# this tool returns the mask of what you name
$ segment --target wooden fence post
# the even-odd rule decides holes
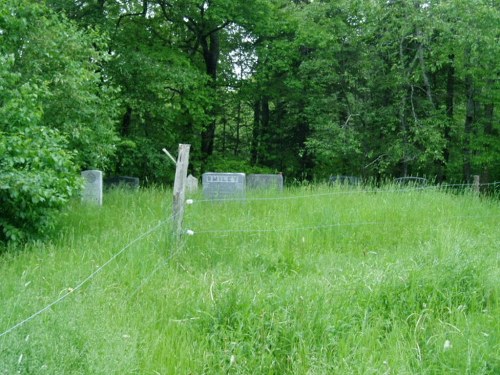
[[[178,154],[173,192],[173,229],[176,239],[178,239],[182,232],[182,224],[184,212],[186,182],[189,159],[190,144],[179,144],[179,150]]]
[[[480,192],[480,176],[478,175],[474,175],[473,178],[473,189],[476,194],[479,194]]]

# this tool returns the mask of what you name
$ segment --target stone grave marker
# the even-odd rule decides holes
[[[100,207],[102,204],[102,197],[103,177],[102,171],[96,170],[88,170],[80,172],[83,178],[84,178],[85,182],[82,195],[82,202],[89,202],[98,204]]]
[[[196,192],[198,189],[198,179],[196,178],[190,174],[187,176],[186,185],[186,189],[188,193]]]
[[[244,173],[219,173],[207,172],[202,175],[203,192],[205,197],[209,199],[220,199],[243,198],[245,197],[246,177]]]
[[[246,180],[248,189],[276,189],[282,192],[283,188],[283,178],[282,174],[249,174]]]

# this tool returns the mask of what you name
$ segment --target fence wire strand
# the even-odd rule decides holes
[[[157,264],[157,266],[151,271],[147,277],[142,280],[140,284],[130,295],[128,299],[130,301],[152,278],[158,271],[164,267],[178,254],[185,248],[186,242],[184,241],[179,245],[175,246],[175,252],[172,247],[172,249],[169,256],[168,256]]]
[[[240,202],[263,201],[275,201],[301,199],[330,196],[363,194],[402,193],[428,191],[445,190],[451,188],[468,188],[472,189],[478,187],[495,186],[500,185],[500,182],[492,182],[494,183],[468,184],[451,184],[433,185],[417,187],[405,188],[380,189],[376,188],[372,189],[354,189],[346,191],[336,191],[312,194],[294,195],[271,197],[247,197],[243,198],[239,197],[235,198],[215,198],[191,199],[192,203],[205,203],[228,202]]]
[[[301,231],[332,228],[337,227],[353,227],[358,226],[381,225],[392,225],[399,222],[388,220],[390,221],[367,221],[361,222],[339,223],[334,223],[322,224],[314,226],[288,227],[283,228],[253,229],[225,229],[203,230],[198,231],[194,230],[191,230],[194,235],[199,234],[219,234],[242,233],[275,233],[295,231]],[[459,216],[450,216],[445,219],[475,219],[496,218],[500,217],[500,214],[496,215],[481,215]]]
[[[311,198],[340,195],[358,194],[381,193],[403,193],[447,189],[445,188],[468,187],[473,188],[478,186],[477,184],[447,184],[443,185],[393,189],[370,189],[343,191],[303,195],[296,195],[277,197],[259,197],[220,199],[202,199],[192,201],[197,203],[218,202],[218,201],[229,202],[266,201],[274,201]],[[14,325],[0,334],[0,338],[8,334],[27,323],[59,303],[78,290],[97,276],[102,270],[133,245],[157,230],[164,225],[174,220],[176,215],[172,215],[171,217],[160,222],[156,225],[130,242],[116,253],[103,264],[73,288],[69,288],[65,293],[55,300],[23,320]],[[343,223],[333,223],[310,226],[279,228],[255,229],[232,229],[189,231],[193,234],[256,233],[263,233],[308,230],[353,226],[392,224],[394,222],[386,221],[364,221],[366,222]],[[134,296],[150,281],[152,277],[172,259],[177,254],[184,248],[186,242],[184,241],[161,262],[154,268],[151,272],[130,295],[129,300]],[[491,215],[489,216],[461,216],[449,217],[448,219],[472,218],[481,219],[479,218],[499,217],[500,215]],[[497,186],[500,182],[486,183],[479,184],[479,186]]]
[[[156,225],[130,242],[116,253],[103,264],[82,281],[73,288],[69,288],[65,293],[55,300],[41,309],[31,315],[0,334],[0,338],[6,335],[27,323],[51,308],[65,299],[70,295],[82,288],[85,284],[89,282],[98,274],[108,265],[129,248],[133,245],[157,230],[164,225],[172,221],[173,216],[165,220],[161,221]]]

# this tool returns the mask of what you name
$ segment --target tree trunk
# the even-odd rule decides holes
[[[454,109],[455,81],[454,55],[449,55],[449,63],[447,68],[446,89],[446,112],[447,120],[444,125],[443,133],[444,139],[443,160],[440,166],[440,174],[439,179],[441,182],[447,179],[447,167],[449,163],[450,159],[451,131],[451,127],[453,123]]]
[[[132,108],[129,106],[127,106],[126,112],[123,117],[122,121],[122,125],[121,129],[120,134],[125,137],[129,135],[130,135],[132,116]]]
[[[227,129],[226,131],[227,125],[227,118],[225,114],[222,120],[222,142],[222,155],[225,156],[226,150],[226,140],[227,134],[226,136]]]
[[[399,45],[399,54],[401,74],[404,79],[404,83],[401,88],[401,102],[399,110],[400,129],[402,137],[402,149],[403,154],[401,163],[402,171],[402,176],[407,176],[408,172],[408,127],[406,115],[407,97],[407,93],[409,85],[409,81],[408,77],[410,73],[406,70],[405,66],[404,45],[404,38],[401,38]]]
[[[485,118],[484,133],[489,136],[494,136],[495,134],[493,126],[494,118],[494,103],[484,104],[484,112]]]
[[[401,106],[399,110],[400,124],[401,133],[403,138],[402,142],[403,152],[401,164],[402,170],[402,176],[406,177],[408,174],[408,149],[409,145],[408,138],[408,128],[406,116],[406,103],[407,99],[406,97],[406,93],[404,92],[401,99]]]
[[[417,53],[420,65],[421,65],[422,76],[424,83],[426,94],[427,97],[433,108],[435,108],[435,106],[432,94],[432,89],[429,78],[428,77],[425,66],[424,51],[424,47],[422,41],[420,41],[418,47]],[[422,37],[422,33],[420,29],[418,27],[417,30],[417,37],[420,38]]]
[[[259,153],[260,133],[261,108],[261,101],[257,100],[254,104],[254,116],[252,133],[251,148],[251,161],[250,159],[252,165],[257,165],[259,157]]]
[[[474,119],[474,91],[472,75],[468,74],[465,79],[466,105],[466,111],[464,127],[464,133],[463,156],[464,160],[463,169],[463,176],[465,180],[469,182],[472,170],[471,153],[471,136],[473,127]]]
[[[241,114],[242,108],[241,99],[238,99],[237,111],[236,126],[236,136],[234,150],[234,155],[238,155],[239,151],[240,141],[241,118]]]
[[[217,68],[220,51],[219,36],[218,31],[214,31],[207,37],[202,38],[200,41],[203,51],[203,55],[206,68],[206,72],[210,78],[210,88],[215,98],[216,96]],[[216,124],[217,107],[213,106],[209,111],[210,121],[202,130],[201,137],[202,170],[208,159],[213,153]]]
[[[498,136],[498,132],[496,132],[493,126],[494,120],[494,103],[489,103],[484,105],[484,114],[485,118],[484,129],[484,134],[489,138],[493,138]],[[490,180],[490,165],[486,164],[483,169],[482,174],[482,180],[487,184]]]
[[[261,113],[260,136],[260,152],[259,150],[260,158],[260,162],[263,163],[269,162],[272,151],[272,135],[269,127],[270,117],[269,101],[269,97],[265,96],[261,99]]]

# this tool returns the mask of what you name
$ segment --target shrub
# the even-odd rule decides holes
[[[78,175],[70,153],[64,149],[65,139],[55,130],[42,127],[29,127],[10,133],[0,133],[0,205],[2,209],[0,215],[0,239],[4,241],[21,241],[33,238],[45,233],[52,227],[55,213],[81,188],[81,180]]]
[[[105,54],[104,38],[100,38],[92,32],[79,30],[76,25],[49,10],[41,3],[28,0],[2,0],[0,6],[0,241],[22,241],[44,234],[52,227],[56,213],[81,188],[81,181],[77,169],[90,166],[101,168],[107,164],[114,151],[115,133],[113,121],[116,107],[113,101],[115,90],[105,82],[99,72]]]

